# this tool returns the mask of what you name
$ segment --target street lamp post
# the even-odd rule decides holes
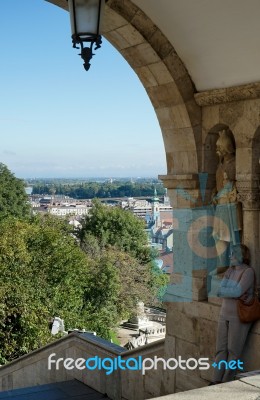
[[[87,72],[90,67],[90,61],[93,55],[93,47],[95,44],[94,51],[101,47],[102,40],[100,35],[102,24],[102,18],[105,4],[106,0],[68,0],[70,16],[72,36],[73,47],[82,49],[80,54],[79,54],[84,61],[84,67]],[[89,47],[84,47],[84,43],[89,44]]]

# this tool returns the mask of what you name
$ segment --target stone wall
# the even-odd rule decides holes
[[[101,393],[106,393],[112,399],[121,399],[120,375],[116,372],[111,375],[106,375],[104,371],[97,370],[93,371],[79,370],[75,369],[71,370],[67,370],[62,366],[56,370],[53,365],[51,370],[48,369],[48,358],[50,354],[55,353],[55,359],[62,358],[86,358],[97,356],[102,358],[107,357],[113,358],[121,354],[125,349],[89,334],[81,335],[72,333],[67,336],[31,353],[20,358],[4,366],[0,367],[0,390],[3,391],[19,388],[46,384],[74,379],[77,379],[93,388]]]
[[[144,375],[138,371],[123,371],[121,376],[122,394],[122,399],[127,400],[139,400],[148,399],[152,397],[159,396],[167,393],[164,389],[163,384],[162,377],[164,373],[162,370],[162,364],[158,364],[158,370],[151,369],[146,371]],[[131,350],[123,354],[122,357],[124,359],[141,356],[143,358],[153,358],[154,356],[161,357],[165,357],[164,348],[164,339],[160,340],[139,348]]]
[[[123,360],[130,358],[135,358],[140,356],[150,358],[156,356],[164,357],[164,340],[157,341],[140,348],[128,351],[126,349],[89,334],[76,334],[72,333],[67,336],[31,353],[20,358],[4,366],[0,367],[0,391],[3,391],[64,381],[73,379],[77,379],[101,393],[107,394],[112,400],[126,399],[124,400],[141,400],[160,395],[163,390],[161,381],[162,373],[162,369],[146,371],[144,376],[141,370],[135,371],[128,370],[124,371],[119,369],[108,375],[106,371],[97,369],[91,371],[86,369],[80,370],[76,369],[70,370],[65,369],[61,363],[59,369],[55,370],[54,365],[50,371],[48,368],[48,357],[55,352],[53,359],[57,360],[60,358],[71,358],[75,360],[78,358],[88,358],[97,356],[103,359],[107,357],[114,358],[121,356]]]
[[[260,122],[260,116],[259,112],[260,100],[256,98],[243,100],[244,89],[233,88],[233,92],[242,96],[241,101],[233,101],[226,103],[219,104],[216,98],[217,103],[202,107],[202,126],[204,150],[204,165],[208,162],[206,145],[208,136],[219,126],[227,126],[232,132],[234,136],[236,144],[236,171],[237,187],[239,194],[239,199],[243,206],[243,241],[250,249],[252,261],[251,265],[255,268],[259,281],[260,279],[260,188],[260,136],[259,132]],[[259,85],[257,86],[258,90],[257,92],[254,84],[254,91],[251,87],[252,97],[259,95]],[[211,94],[213,97],[214,91]]]
[[[165,357],[170,358],[180,355],[184,358],[195,357],[195,358],[204,357],[209,357],[213,363],[215,352],[217,324],[219,315],[220,305],[212,304],[207,301],[194,301],[192,302],[167,303],[167,334],[165,342]],[[201,387],[207,386],[212,377],[213,367],[208,370],[183,371],[179,369],[172,375],[173,379],[165,383],[165,392],[170,393],[194,389]],[[245,363],[245,369],[248,371],[260,369],[260,321],[253,325],[252,329],[247,341],[242,359]]]

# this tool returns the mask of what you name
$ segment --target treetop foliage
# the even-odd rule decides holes
[[[29,215],[29,208],[27,196],[25,191],[25,187],[23,181],[15,177],[4,164],[0,163],[0,220],[7,217],[11,215],[19,218],[23,218]]]
[[[48,326],[49,321],[51,317],[62,315],[68,326],[77,326],[83,323],[80,315],[83,305],[84,282],[89,280],[89,260],[76,243],[74,238],[60,230],[53,220],[50,225],[49,217],[42,219],[41,223],[37,221],[23,221],[10,217],[0,222],[0,274],[1,278],[0,293],[0,363],[4,363],[43,345],[52,340]]]
[[[145,225],[144,221],[136,217],[134,214],[129,211],[124,210],[119,207],[110,207],[102,204],[98,199],[93,201],[93,206],[90,211],[83,221],[82,228],[79,233],[79,237],[82,243],[86,234],[90,234],[97,238],[99,246],[104,247],[113,246],[122,251],[126,252],[143,263],[149,262],[151,260],[150,255],[150,250],[147,245],[147,233],[144,231]]]
[[[82,199],[124,197],[137,197],[144,196],[151,197],[154,193],[154,189],[156,189],[159,196],[164,195],[165,191],[162,184],[158,182],[123,182],[119,181],[111,182],[62,182],[53,181],[52,183],[46,183],[42,181],[33,182],[33,189],[32,194],[54,194],[64,195],[78,199]]]

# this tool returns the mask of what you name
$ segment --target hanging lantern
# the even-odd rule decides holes
[[[82,49],[80,55],[84,61],[84,66],[85,70],[89,70],[90,66],[90,60],[94,54],[92,49],[96,50],[101,47],[102,39],[100,34],[101,30],[103,13],[106,0],[68,0],[69,10],[70,14],[72,37],[73,47]],[[85,43],[89,44],[89,47],[84,47]]]

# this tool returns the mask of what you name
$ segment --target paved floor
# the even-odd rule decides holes
[[[71,380],[52,384],[42,385],[34,387],[17,389],[11,391],[7,391],[0,393],[0,399],[19,400],[96,400],[105,399],[109,400],[107,396],[100,393],[91,388],[76,380]]]
[[[165,396],[158,398],[153,398],[153,400],[260,400],[260,375],[251,376],[238,380],[222,384],[210,386],[198,389],[182,392],[175,394]]]

